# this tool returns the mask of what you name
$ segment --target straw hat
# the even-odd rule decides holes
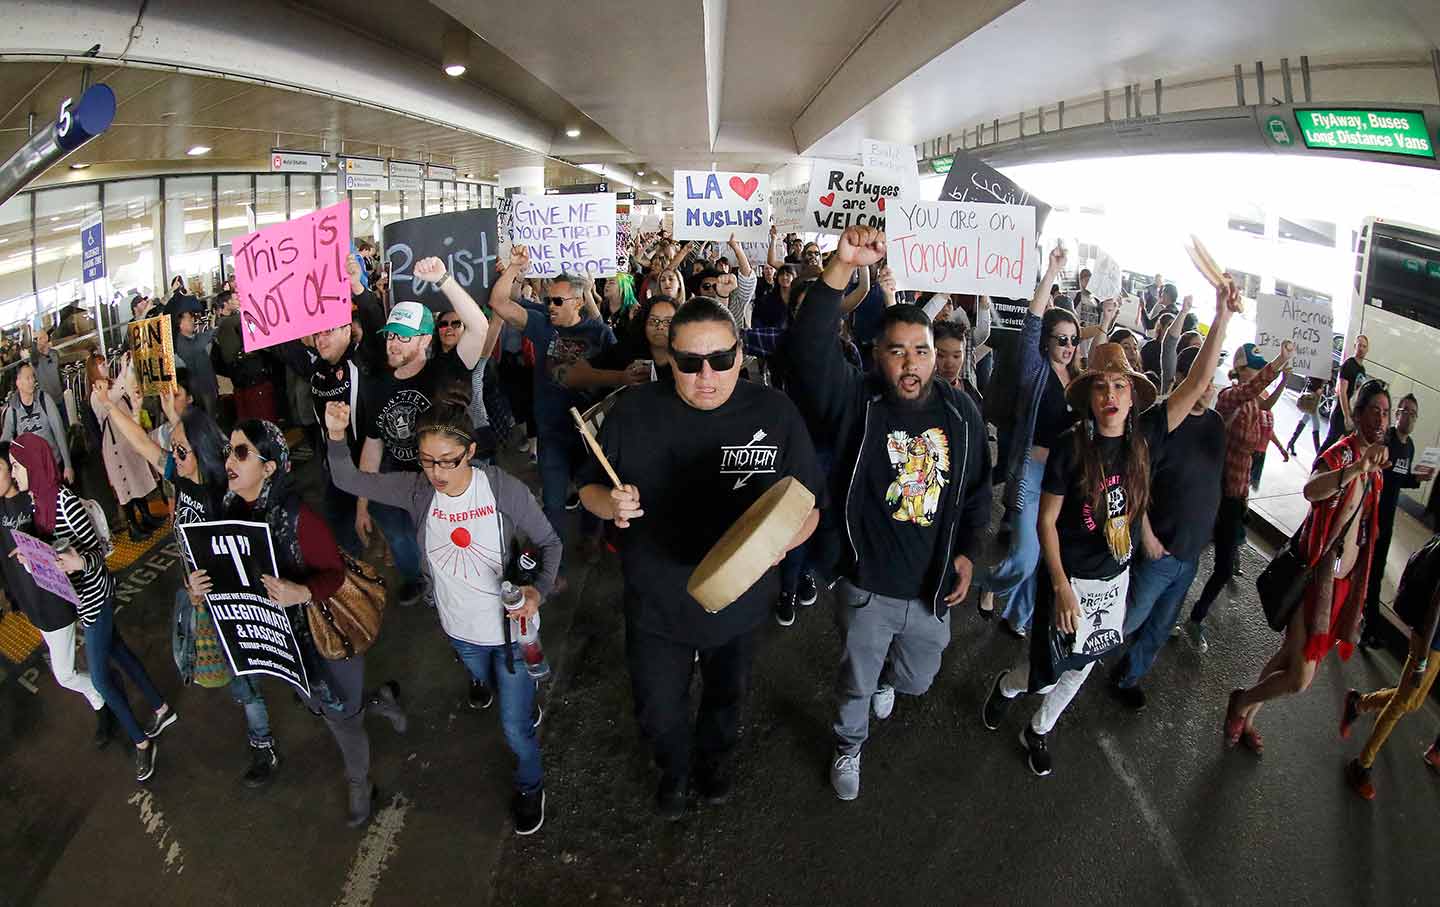
[[[1106,374],[1123,374],[1132,381],[1134,401],[1134,412],[1139,413],[1149,408],[1157,398],[1156,388],[1144,374],[1133,369],[1128,361],[1123,347],[1118,343],[1105,343],[1094,346],[1091,351],[1088,369],[1072,381],[1066,390],[1067,403],[1077,412],[1084,413],[1089,411],[1090,383],[1096,378]]]

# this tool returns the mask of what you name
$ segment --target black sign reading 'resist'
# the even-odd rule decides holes
[[[391,281],[395,301],[419,301],[433,309],[444,310],[450,308],[442,293],[429,283],[415,278],[413,272],[416,262],[428,257],[438,257],[445,265],[448,273],[479,302],[484,303],[494,279],[499,247],[498,241],[497,212],[493,209],[475,209],[466,211],[445,213],[395,222],[384,228],[385,253],[392,268]]]

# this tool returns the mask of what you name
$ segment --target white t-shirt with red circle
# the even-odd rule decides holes
[[[437,492],[433,498],[424,536],[425,546],[437,609],[444,630],[452,638],[478,645],[504,645],[503,608],[500,601],[500,588],[506,557],[501,545],[500,526],[493,493],[487,478],[480,469],[472,467],[471,480],[465,492],[454,497]]]

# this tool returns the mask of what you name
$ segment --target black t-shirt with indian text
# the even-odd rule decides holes
[[[616,533],[621,555],[628,620],[643,631],[701,649],[721,645],[765,621],[779,592],[779,571],[773,567],[740,598],[718,613],[708,613],[685,590],[691,574],[715,543],[758,497],[781,479],[793,475],[816,496],[816,506],[824,506],[824,481],[807,431],[794,404],[779,391],[741,380],[728,401],[714,410],[702,411],[685,404],[672,385],[656,382],[621,393],[601,428],[599,442],[622,481],[637,486],[644,514]],[[581,467],[576,484],[611,484],[593,455]]]
[[[1042,483],[1042,492],[1065,496],[1056,524],[1063,569],[1069,577],[1091,579],[1111,578],[1130,565],[1141,532],[1138,525],[1128,526],[1129,547],[1113,554],[1105,533],[1108,519],[1128,514],[1129,505],[1123,474],[1127,440],[1123,437],[1105,437],[1098,434],[1087,442],[1098,447],[1105,474],[1105,490],[1097,507],[1092,507],[1075,448],[1075,433],[1083,429],[1078,425],[1059,436],[1048,457]],[[1148,443],[1151,460],[1163,453],[1166,422],[1142,415],[1138,421],[1139,431]]]
[[[951,450],[943,399],[932,391],[927,402],[912,407],[892,404],[879,409],[882,431],[872,433],[867,442],[871,447],[861,452],[864,474],[857,478],[862,497],[854,503],[855,528],[864,538],[856,543],[860,550],[879,553],[879,557],[863,557],[856,566],[855,585],[867,591],[903,600],[921,597],[940,538],[944,507],[954,500]]]

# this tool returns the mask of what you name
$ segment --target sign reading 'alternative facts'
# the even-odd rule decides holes
[[[350,204],[346,201],[232,240],[236,296],[239,302],[244,350],[250,352],[349,323],[351,316],[351,291],[345,261],[350,249]]]
[[[903,200],[891,206],[887,222],[887,255],[898,289],[987,295],[1008,298],[1023,298],[1032,295],[1036,282],[1034,209],[1026,206]]]
[[[762,242],[768,238],[770,206],[769,178],[768,174],[700,171],[674,171],[675,226],[674,238],[678,240],[727,240],[733,235],[736,240]]]
[[[893,206],[900,197],[903,179],[896,171],[861,167],[836,162],[816,161],[813,165],[804,231],[837,234],[852,226],[868,226],[885,230],[887,206]]]
[[[1294,299],[1273,294],[1260,294],[1257,301],[1255,342],[1259,351],[1268,360],[1279,354],[1282,342],[1289,340],[1296,346],[1291,366],[1295,374],[1310,377],[1329,378],[1332,368],[1333,315],[1331,303],[1305,299]]]
[[[391,283],[399,294],[397,298],[422,302],[433,309],[449,309],[448,299],[434,285],[414,277],[414,264],[427,257],[437,257],[446,265],[446,272],[477,300],[487,300],[498,257],[498,237],[497,214],[494,209],[476,209],[432,215],[395,222],[384,227],[385,253],[391,267]]]
[[[616,200],[613,192],[539,197],[513,196],[510,214],[511,243],[524,243],[530,254],[530,268],[525,277],[554,277],[562,273],[601,277],[614,276],[616,272]]]

